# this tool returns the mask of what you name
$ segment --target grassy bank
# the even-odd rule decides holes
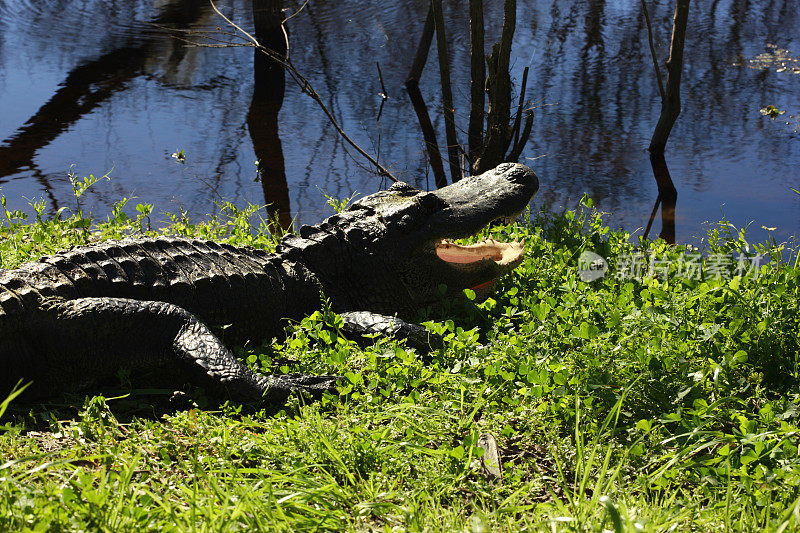
[[[497,239],[525,239],[527,256],[519,269],[502,281],[494,297],[477,306],[470,302],[423,313],[431,328],[445,335],[446,347],[425,358],[385,338],[365,350],[338,336],[339,317],[325,309],[292,326],[286,342],[239,352],[262,371],[346,375],[341,395],[306,406],[297,398],[276,414],[200,403],[202,408],[148,416],[137,391],[127,398],[66,400],[4,412],[0,434],[0,530],[337,530],[434,531],[607,530],[618,531],[789,529],[800,528],[800,482],[798,380],[799,313],[798,265],[793,251],[774,243],[753,247],[743,233],[724,223],[709,235],[702,262],[692,249],[656,243],[633,243],[628,234],[608,230],[586,199],[576,210],[491,229]],[[0,266],[7,268],[70,245],[148,231],[151,207],[142,205],[136,218],[125,216],[121,205],[106,222],[68,213],[26,221],[7,211],[0,233]],[[227,206],[217,216],[195,225],[179,214],[163,231],[270,248],[274,243],[257,211]],[[479,436],[488,432],[498,439],[504,468],[501,480],[491,480],[481,471]],[[595,281],[582,281],[578,260],[587,249],[608,260],[608,270]]]

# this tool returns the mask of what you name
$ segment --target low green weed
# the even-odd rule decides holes
[[[309,405],[296,397],[275,414],[226,405],[217,411],[192,409],[158,417],[138,418],[119,411],[120,399],[96,397],[75,405],[67,421],[41,413],[32,418],[0,403],[0,530],[226,530],[539,531],[792,530],[800,527],[800,459],[798,449],[800,322],[797,249],[783,242],[748,243],[746,231],[723,221],[700,248],[647,241],[609,228],[585,197],[577,209],[560,213],[529,213],[518,223],[488,228],[482,236],[525,241],[525,260],[515,272],[499,281],[493,297],[478,303],[469,291],[453,306],[421,311],[427,327],[444,338],[444,348],[422,355],[395,340],[379,339],[365,349],[341,336],[341,319],[327,305],[289,328],[285,341],[239,350],[246,362],[262,372],[344,375],[340,394]],[[70,245],[129,235],[152,234],[153,207],[142,203],[130,217],[123,199],[106,220],[83,221],[86,215],[63,210],[48,216],[45,204],[34,204],[35,220],[7,210],[0,231],[0,266],[7,268]],[[157,232],[210,238],[271,249],[279,234],[257,208],[220,204],[218,214],[196,223],[181,211]],[[504,475],[496,482],[481,473],[479,436],[491,432],[499,442]],[[578,258],[588,250],[608,261],[606,274],[590,282],[581,281]]]

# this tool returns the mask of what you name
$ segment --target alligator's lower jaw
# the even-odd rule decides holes
[[[452,272],[461,274],[454,279],[461,279],[463,283],[462,287],[471,288],[475,293],[478,302],[483,301],[489,296],[498,278],[514,269],[523,260],[523,245],[519,242],[503,243],[489,239],[472,245],[459,245],[443,241],[436,244],[436,253],[439,259],[446,264]]]
[[[516,241],[509,243],[504,243],[489,239],[475,244],[467,245],[460,245],[443,241],[436,244],[436,252],[439,259],[451,264],[471,264],[483,260],[491,260],[498,266],[505,267],[509,269],[514,268],[522,260],[523,252],[523,247],[521,243]]]

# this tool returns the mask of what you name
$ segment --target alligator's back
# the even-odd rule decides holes
[[[114,241],[95,245],[75,247],[71,250],[42,258],[35,262],[23,264],[17,269],[0,273],[1,307],[0,312],[13,313],[19,310],[11,301],[24,306],[37,305],[42,297],[74,298],[107,296],[168,301],[183,306],[195,303],[204,304],[203,299],[213,298],[214,292],[228,288],[245,276],[252,278],[263,271],[268,254],[257,250],[239,249],[211,242],[163,237],[163,238]],[[210,293],[200,295],[199,290]]]
[[[0,396],[21,377],[33,380],[40,394],[54,389],[71,391],[112,376],[121,368],[134,371],[156,367],[171,359],[176,339],[189,328],[226,325],[225,338],[239,341],[268,339],[281,333],[280,318],[299,318],[319,306],[319,290],[302,267],[260,250],[191,239],[164,237],[149,239],[133,239],[79,247],[0,273]],[[217,364],[214,354],[197,361],[204,371]]]

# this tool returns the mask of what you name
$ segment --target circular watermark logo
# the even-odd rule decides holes
[[[581,280],[585,282],[589,282],[603,277],[608,270],[608,263],[605,258],[589,250],[582,252],[578,260],[578,273]]]

